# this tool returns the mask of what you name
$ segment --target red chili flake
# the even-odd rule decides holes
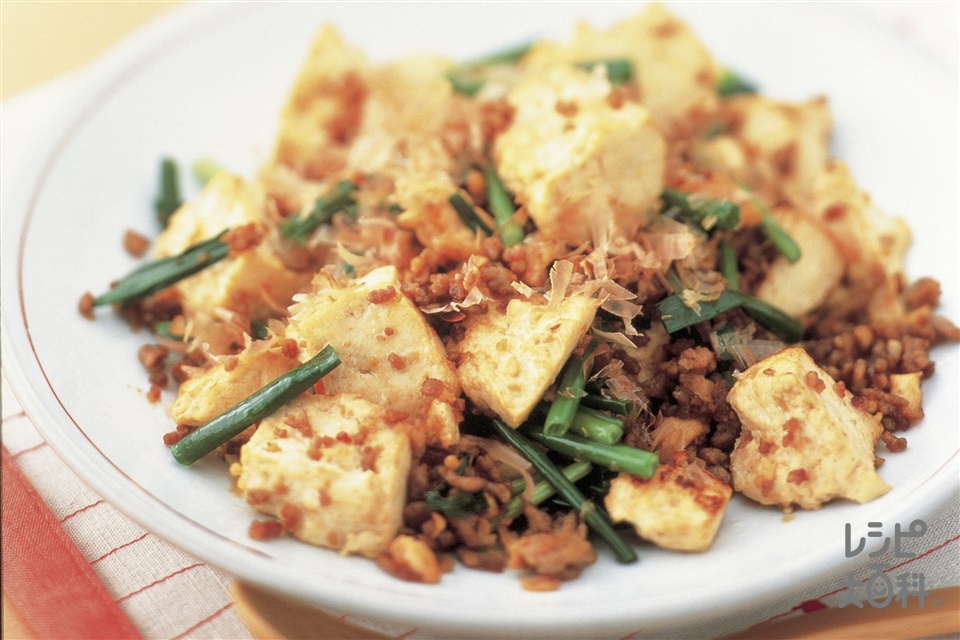
[[[438,397],[443,393],[445,386],[443,382],[434,378],[428,378],[422,383],[421,390],[421,394],[428,397]]]
[[[229,245],[229,251],[231,255],[235,255],[256,247],[264,239],[265,231],[260,224],[253,222],[232,229],[223,236],[223,242]]]
[[[254,506],[266,503],[270,500],[273,495],[271,491],[264,489],[253,489],[247,493],[246,498],[247,503]]]
[[[147,237],[133,230],[126,230],[123,237],[123,245],[125,250],[133,257],[142,257],[146,252],[149,246],[149,241]]]
[[[847,212],[847,208],[845,204],[841,203],[835,203],[827,208],[822,215],[824,221],[830,222],[838,220],[844,217]]]
[[[388,356],[388,361],[392,368],[396,370],[401,370],[405,369],[406,365],[406,361],[403,357],[395,353],[391,352]]]
[[[280,510],[279,516],[284,528],[289,531],[297,528],[302,521],[302,512],[300,508],[290,503],[284,503]]]
[[[171,446],[184,438],[192,429],[184,425],[178,425],[175,431],[164,434],[163,439],[164,445]]]
[[[147,398],[151,403],[155,403],[159,401],[161,396],[162,388],[161,386],[155,384],[152,385],[147,393]]]
[[[562,100],[558,100],[555,104],[555,110],[561,115],[568,117],[573,117],[578,113],[579,107],[575,102]]]
[[[386,409],[384,421],[389,424],[394,424],[405,421],[409,417],[409,413],[393,409]]]
[[[84,293],[79,302],[79,310],[81,315],[88,320],[96,319],[93,313],[93,307],[94,297],[91,292]]]
[[[299,353],[299,346],[296,340],[292,338],[287,338],[284,342],[281,349],[283,355],[289,358],[296,358]]]
[[[381,304],[391,300],[397,296],[397,291],[392,285],[384,288],[371,291],[367,296],[367,300],[372,304]]]
[[[344,431],[339,431],[336,436],[336,441],[342,443],[348,444],[352,443],[352,436],[348,433]]]
[[[268,540],[278,537],[282,533],[283,528],[280,522],[273,520],[263,520],[261,521],[252,521],[248,531],[250,538],[257,540]]]
[[[822,392],[826,387],[825,384],[818,375],[816,371],[807,371],[805,374],[804,379],[807,385],[818,394]]]
[[[801,468],[797,469],[794,469],[789,472],[787,476],[787,481],[794,484],[801,484],[809,480],[809,477],[805,469]]]
[[[802,422],[794,417],[790,417],[783,425],[783,430],[785,434],[782,439],[782,445],[786,447],[793,447],[797,442],[799,432],[802,430]]]
[[[312,388],[314,393],[318,395],[322,395],[325,393],[325,389],[324,384],[322,379],[315,382]]]

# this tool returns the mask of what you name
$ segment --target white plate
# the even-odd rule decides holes
[[[637,565],[619,566],[606,554],[579,579],[552,593],[524,593],[515,577],[457,569],[435,587],[393,580],[370,563],[287,540],[256,543],[245,532],[253,514],[243,501],[227,492],[230,481],[222,465],[208,459],[187,470],[174,462],[160,439],[172,427],[161,406],[145,402],[145,379],[135,348],[149,337],[131,333],[113,314],[101,311],[95,323],[81,319],[75,308],[82,292],[101,289],[135,264],[119,247],[124,228],[155,232],[151,211],[158,157],[171,154],[185,165],[200,157],[211,157],[249,176],[269,154],[280,107],[318,23],[327,17],[377,62],[418,50],[467,57],[540,36],[566,39],[579,16],[601,26],[639,9],[623,3],[479,4],[278,4],[195,5],[155,24],[96,64],[80,98],[54,123],[37,172],[21,183],[3,214],[3,364],[19,397],[47,439],[86,482],[133,519],[191,553],[250,582],[329,608],[447,635],[596,635],[657,634],[714,620],[794,592],[851,566],[843,554],[844,522],[865,533],[866,522],[905,523],[934,515],[956,491],[958,472],[958,347],[936,349],[937,375],[925,386],[927,417],[909,436],[909,450],[889,458],[880,473],[895,489],[864,507],[840,503],[784,521],[777,511],[734,501],[711,552],[699,555],[669,554],[643,544]],[[836,5],[707,3],[675,5],[720,60],[759,82],[766,94],[794,100],[823,92],[830,97],[836,120],[836,150],[883,209],[907,216],[916,236],[908,266],[911,276],[932,275],[943,281],[945,313],[958,320],[958,106],[956,81],[915,52]]]

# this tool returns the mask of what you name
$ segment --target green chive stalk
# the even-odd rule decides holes
[[[474,96],[481,90],[487,80],[487,75],[491,67],[516,63],[530,50],[531,44],[525,43],[455,65],[445,75],[455,92],[467,96]]]
[[[590,408],[625,416],[630,414],[632,410],[632,403],[628,400],[618,399],[605,397],[596,393],[589,393],[581,398],[581,407],[585,406]]]
[[[152,294],[164,289],[217,262],[229,254],[229,245],[221,240],[226,230],[214,237],[191,246],[178,255],[152,261],[130,272],[108,291],[94,299],[93,305],[97,306],[114,303],[125,304]]]
[[[197,428],[171,447],[172,456],[181,464],[189,465],[210,453],[257,422],[268,416],[307,390],[340,364],[340,360],[332,346],[328,345],[308,361],[271,382],[207,423]]]
[[[159,192],[154,201],[154,209],[158,220],[162,227],[166,227],[170,217],[183,203],[179,187],[179,171],[176,162],[170,158],[162,158],[160,166],[160,179]]]
[[[757,92],[757,87],[734,71],[728,68],[724,68],[716,80],[715,85],[715,89],[718,95],[722,97],[744,94],[752,94]]]
[[[570,425],[571,432],[582,436],[592,441],[605,444],[618,444],[623,438],[623,421],[598,410],[580,405]]]
[[[585,394],[585,386],[592,370],[593,359],[592,354],[596,346],[595,340],[584,351],[581,355],[572,355],[567,362],[561,376],[554,399],[550,407],[544,422],[544,431],[550,435],[561,436],[568,431],[578,410],[581,399]]]
[[[479,229],[488,236],[493,234],[493,229],[479,217],[472,204],[467,201],[458,191],[449,197],[448,200],[461,220],[475,233]]]
[[[568,457],[593,463],[607,468],[613,471],[623,472],[649,479],[659,464],[659,459],[656,454],[626,445],[618,444],[603,444],[569,433],[562,437],[548,435],[540,428],[524,428],[524,434],[552,451]]]
[[[739,270],[738,257],[734,248],[730,246],[727,242],[721,241],[719,245],[720,259],[720,271],[727,282],[727,287],[732,291],[739,291]]]
[[[358,187],[350,180],[344,180],[337,183],[331,192],[317,199],[309,211],[303,211],[282,221],[279,226],[281,233],[301,246],[306,244],[314,230],[323,224],[328,224],[336,213],[343,212],[355,216],[357,204],[353,196]]]
[[[714,318],[725,312],[735,308],[741,308],[756,321],[773,333],[793,344],[802,339],[804,331],[802,324],[782,311],[763,301],[738,291],[723,290],[717,299],[700,301],[696,310],[688,306],[679,294],[673,294],[655,303],[667,332],[672,333]]]
[[[608,59],[580,62],[575,66],[589,71],[598,65],[604,66],[608,81],[613,85],[619,85],[631,81],[634,76],[633,66],[631,60],[624,58],[612,58]]]
[[[708,231],[715,228],[728,229],[733,229],[738,226],[740,218],[740,206],[730,201],[690,194],[674,189],[664,189],[661,196],[668,212],[672,209],[676,210],[681,218],[698,225]]]
[[[509,246],[522,242],[524,238],[523,227],[512,219],[516,211],[513,205],[513,199],[503,184],[492,163],[486,165],[483,170],[489,209],[497,224],[497,232],[504,246]]]
[[[495,418],[491,423],[495,431],[516,449],[529,461],[544,480],[552,485],[560,496],[579,512],[580,517],[586,522],[588,526],[605,540],[613,552],[617,560],[623,563],[629,563],[637,560],[636,550],[619,535],[606,513],[594,503],[586,498],[578,488],[564,476],[560,470],[526,436]]]
[[[523,512],[523,500],[521,494],[525,487],[525,482],[522,478],[513,481],[511,488],[514,498],[506,504],[502,513],[498,516],[497,520],[513,520]],[[589,462],[577,461],[560,469],[563,476],[573,484],[589,474],[593,467]],[[548,482],[543,479],[534,484],[532,495],[529,502],[536,506],[556,494],[556,489]]]
[[[766,237],[789,262],[794,263],[801,257],[801,252],[800,248],[790,235],[780,226],[769,212],[765,208],[761,208],[761,229]]]

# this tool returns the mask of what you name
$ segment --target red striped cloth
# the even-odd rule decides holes
[[[138,526],[85,486],[42,438],[10,392],[3,379],[2,567],[4,596],[38,639],[143,638],[152,639],[201,638],[246,640],[252,637],[237,616],[228,589],[230,577],[186,554]]]
[[[125,614],[36,491],[23,475],[4,445],[2,452],[2,569],[6,598],[39,638],[141,638],[140,633]]]

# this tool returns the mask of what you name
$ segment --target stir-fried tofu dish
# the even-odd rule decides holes
[[[166,454],[185,466],[209,455],[233,477],[235,494],[250,506],[250,536],[265,543],[279,536],[370,559],[399,579],[435,583],[456,566],[515,573],[529,590],[552,590],[586,570],[602,552],[629,563],[650,544],[681,553],[708,552],[732,499],[756,502],[777,514],[843,501],[868,502],[890,491],[881,462],[908,446],[903,434],[923,417],[921,383],[932,374],[931,347],[960,339],[960,329],[936,313],[941,289],[934,279],[908,280],[903,263],[911,234],[902,219],[883,213],[830,150],[831,114],[826,97],[788,103],[763,95],[712,57],[688,26],[655,3],[634,17],[602,30],[581,23],[567,41],[539,41],[468,62],[424,55],[376,65],[329,26],[320,29],[283,108],[273,149],[254,176],[239,176],[206,163],[193,197],[181,198],[176,163],[163,160],[158,238],[128,234],[127,248],[152,250],[151,259],[100,295],[85,294],[80,312],[111,305],[131,323],[156,335],[140,352],[155,403],[171,392]]]

